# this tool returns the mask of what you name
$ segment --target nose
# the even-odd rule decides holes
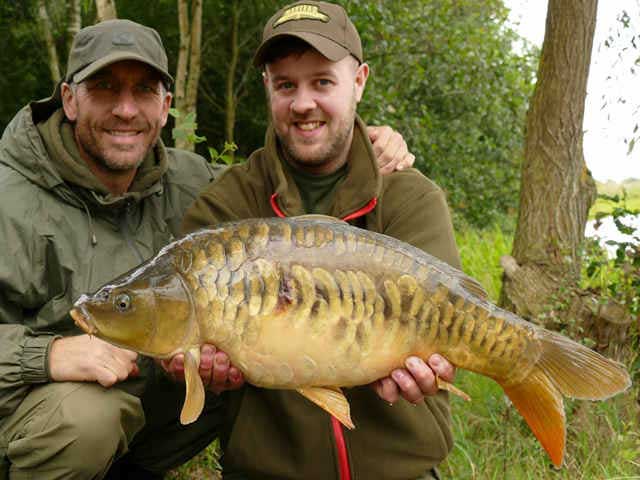
[[[303,114],[308,112],[316,108],[316,102],[314,98],[313,93],[310,89],[306,88],[298,88],[292,100],[290,105],[291,111],[297,114]]]
[[[113,115],[126,120],[132,119],[137,115],[139,108],[133,92],[129,88],[124,88],[119,91],[112,111]]]

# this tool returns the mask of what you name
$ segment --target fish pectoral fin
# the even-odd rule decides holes
[[[205,394],[203,382],[199,374],[200,351],[199,347],[187,350],[184,355],[184,366],[186,390],[185,395],[185,399],[180,416],[180,422],[184,425],[192,423],[197,420],[202,411],[204,406]]]
[[[299,393],[332,415],[346,427],[350,429],[355,428],[350,416],[350,406],[347,399],[339,388],[323,387],[307,387],[296,389]]]
[[[440,390],[445,390],[461,398],[466,401],[470,401],[471,397],[463,391],[458,388],[452,384],[448,382],[437,376],[436,377],[437,385]]]
[[[521,384],[507,386],[503,385],[503,389],[515,407],[525,419],[530,428],[550,457],[556,467],[561,467],[564,455],[566,430],[565,426],[565,417],[562,396],[545,372],[535,366]]]

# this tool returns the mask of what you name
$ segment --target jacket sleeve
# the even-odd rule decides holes
[[[182,234],[188,233],[198,229],[216,225],[222,222],[233,221],[241,219],[273,216],[267,208],[270,199],[266,196],[262,180],[258,185],[254,180],[257,176],[253,170],[257,167],[252,155],[245,165],[236,165],[227,169],[213,182],[207,186],[186,212],[183,218],[181,229]]]
[[[382,212],[381,219],[381,229],[383,233],[408,243],[436,257],[454,267],[460,269],[461,265],[450,214],[444,193],[439,187],[413,168],[406,171],[393,173],[385,178],[386,186],[380,206]]]
[[[0,247],[4,257],[0,266],[0,417],[6,416],[15,410],[32,384],[49,381],[47,355],[55,334],[35,331],[25,325],[27,317],[36,316],[39,308],[46,302],[45,265],[45,247],[35,235],[28,240],[20,233],[20,229],[13,228],[6,216],[1,222]]]

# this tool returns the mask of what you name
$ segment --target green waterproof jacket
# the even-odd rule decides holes
[[[348,478],[361,480],[382,479],[416,479],[441,462],[453,447],[447,393],[441,392],[416,406],[402,400],[391,406],[380,399],[370,386],[346,389],[356,429],[346,432],[323,411],[295,392],[261,389],[248,385],[241,390],[229,393],[229,411],[223,459],[225,478],[237,478],[326,480]],[[374,155],[362,122],[358,119],[348,161],[348,175],[337,188],[329,214],[368,229],[401,239],[434,255],[456,267],[460,265],[449,214],[443,191],[414,168],[383,177],[379,175]],[[255,217],[291,216],[304,214],[301,198],[294,180],[282,165],[274,132],[271,128],[267,134],[265,147],[253,153],[245,165],[231,167],[207,188],[185,215],[182,230],[188,231],[219,222]]]
[[[61,177],[56,160],[51,158],[36,125],[56,113],[35,103],[22,109],[6,128],[0,141],[0,308],[0,421],[14,411],[33,384],[49,381],[47,353],[54,336],[80,333],[67,313],[74,302],[82,293],[94,291],[102,284],[131,269],[155,253],[176,236],[183,213],[199,191],[214,178],[214,172],[202,157],[182,151],[166,148],[159,143],[155,149],[156,164],[165,172],[157,175],[158,180],[140,190],[114,198],[65,182]]]

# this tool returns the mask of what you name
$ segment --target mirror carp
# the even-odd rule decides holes
[[[339,388],[367,384],[386,376],[412,355],[425,359],[437,351],[457,366],[489,377],[498,382],[557,466],[562,465],[566,433],[563,396],[601,401],[630,387],[630,377],[623,366],[559,334],[537,326],[491,303],[480,285],[467,275],[417,248],[390,237],[354,227],[328,217],[308,216],[285,219],[249,219],[191,233],[163,248],[155,257],[107,284],[92,295],[82,295],[70,313],[82,330],[112,343],[155,358],[165,358],[184,353],[186,394],[180,422],[189,423],[197,419],[204,405],[204,387],[198,373],[200,345],[207,342],[226,352],[248,382],[260,387],[295,390],[339,419],[346,427],[353,428],[348,402]],[[439,386],[464,395],[442,380]]]

